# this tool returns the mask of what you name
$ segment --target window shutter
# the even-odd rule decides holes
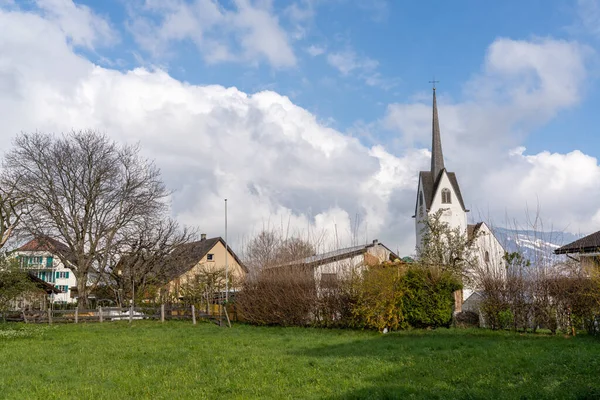
[[[69,276],[69,274],[68,270],[65,274],[65,276],[68,280]]]
[[[57,279],[60,278],[60,273],[58,272],[56,272],[56,277]]]
[[[46,263],[47,267],[52,267],[53,265],[53,257],[51,256],[46,258]]]

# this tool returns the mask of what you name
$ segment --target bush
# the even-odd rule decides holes
[[[430,270],[414,266],[388,263],[370,267],[361,274],[356,274],[323,286],[317,285],[312,270],[297,268],[267,270],[254,279],[245,283],[237,298],[237,307],[240,319],[250,323],[261,325],[347,327],[364,329],[395,330],[411,327],[431,327],[450,326],[454,303],[454,292],[462,287],[451,274],[446,272],[434,273]]]
[[[404,314],[402,299],[405,292],[402,279],[405,273],[399,265],[382,265],[369,268],[355,281],[356,293],[356,302],[353,307],[353,327],[382,330],[386,328],[390,330],[402,329],[408,327]]]
[[[470,311],[463,311],[455,314],[455,322],[456,326],[462,328],[475,327],[479,327],[479,316],[476,312]]]
[[[414,267],[409,269],[403,277],[403,285],[405,292],[402,298],[402,305],[407,321],[410,326],[418,328],[435,327],[449,327],[451,323],[454,306],[454,292],[461,289],[462,285],[458,281],[450,272],[440,272],[427,268]]]

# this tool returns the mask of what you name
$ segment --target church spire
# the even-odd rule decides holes
[[[439,122],[438,115],[436,97],[436,90],[434,85],[433,90],[433,110],[432,133],[432,145],[431,168],[432,178],[435,182],[437,179],[441,170],[445,168],[444,163],[440,134]]]

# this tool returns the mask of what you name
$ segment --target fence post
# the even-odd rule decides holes
[[[25,309],[23,308],[22,312],[24,323],[26,324],[28,323],[25,312]]]
[[[130,306],[129,315],[129,323],[132,323],[133,315],[133,305]]]
[[[163,304],[161,304],[161,323],[164,323],[165,317],[165,305]]]
[[[103,321],[103,312],[102,307],[99,307],[99,322],[102,323]]]
[[[48,320],[49,324],[52,324],[52,311],[51,307],[48,307]]]
[[[74,315],[75,320],[75,324],[79,323],[78,322],[78,306],[75,310],[75,317]]]
[[[195,306],[193,305],[191,306],[192,316],[192,320],[194,325],[196,325],[196,321]]]

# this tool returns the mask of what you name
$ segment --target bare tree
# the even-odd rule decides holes
[[[315,247],[312,243],[297,236],[288,236],[280,234],[274,230],[263,230],[249,242],[245,249],[244,254],[245,263],[249,268],[253,275],[257,274],[265,268],[301,259],[315,254]]]
[[[143,298],[146,291],[152,287],[156,288],[162,284],[172,268],[178,265],[179,260],[175,259],[173,250],[184,244],[194,240],[196,236],[196,230],[180,226],[175,220],[168,218],[156,218],[152,217],[144,220],[142,224],[134,226],[126,230],[119,245],[112,254],[113,260],[108,283],[119,295],[115,296],[121,301],[123,296],[134,299]]]
[[[12,238],[19,223],[24,210],[24,206],[25,198],[19,196],[17,190],[18,181],[14,181],[11,179],[0,179],[0,249],[4,247],[8,240]]]
[[[58,255],[62,261],[72,269],[77,278],[79,306],[83,308],[87,306],[90,287],[88,280],[91,274],[103,274],[113,259],[115,246],[119,246],[120,236],[133,226],[143,224],[147,217],[161,213],[165,209],[168,193],[161,179],[159,170],[152,162],[140,156],[139,146],[120,145],[102,134],[92,131],[80,131],[60,136],[38,133],[21,133],[15,140],[13,149],[5,156],[4,167],[13,182],[19,182],[15,187],[19,197],[27,198],[26,211],[22,217],[25,228],[34,236],[45,235],[64,242],[70,251]]]

